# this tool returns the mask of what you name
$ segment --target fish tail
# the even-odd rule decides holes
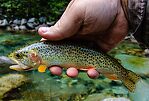
[[[134,92],[136,87],[136,84],[141,78],[139,75],[133,72],[128,70],[126,73],[127,73],[125,77],[123,77],[123,82],[126,87],[130,92]]]

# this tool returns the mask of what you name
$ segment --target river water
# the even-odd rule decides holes
[[[49,71],[46,71],[46,73],[40,73],[35,70],[31,71],[25,72],[11,72],[6,74],[2,74],[0,77],[0,88],[0,99],[6,101],[60,101],[102,101],[103,99],[116,97],[117,98],[121,101],[120,98],[130,101],[127,99],[133,100],[134,98],[135,97],[131,97],[127,89],[122,85],[121,81],[113,81],[108,79],[103,76],[101,76],[97,79],[94,80],[89,78],[88,77],[85,72],[80,72],[79,76],[76,78],[68,78],[65,73],[65,69],[64,71],[62,75],[63,76],[56,76],[52,75]],[[121,63],[128,69],[130,69],[135,72],[141,74],[145,75],[145,78],[147,78],[149,71],[148,67],[148,63],[149,59],[145,57],[144,57],[143,53],[137,44],[135,44],[129,41],[124,41],[119,45],[109,53],[109,54],[116,57],[121,60]],[[32,43],[37,42],[42,38],[36,33],[16,33],[4,32],[0,32],[0,56],[6,56],[13,51],[19,49],[19,48]],[[22,75],[26,78],[15,79],[17,78],[12,78],[15,74],[18,75]],[[19,81],[15,81],[15,82],[12,80],[19,80],[24,82],[19,85]],[[9,90],[3,88],[10,88]],[[3,92],[5,94],[1,94]],[[148,100],[143,100],[146,101]]]

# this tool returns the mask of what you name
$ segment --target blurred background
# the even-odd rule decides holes
[[[39,26],[40,25],[45,24],[43,25],[51,26],[61,15],[65,8],[68,3],[68,1],[66,0],[30,0],[0,0],[0,27],[5,29],[9,31],[11,31],[16,30],[14,31],[23,30],[37,30]]]

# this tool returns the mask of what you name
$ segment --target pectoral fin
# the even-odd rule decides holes
[[[47,66],[45,65],[41,65],[38,67],[38,71],[42,73],[46,71]]]
[[[104,74],[104,76],[112,80],[119,80],[117,76],[118,75],[112,74]]]
[[[104,76],[112,80],[119,80],[116,74],[109,72],[108,72],[105,70],[99,70]]]

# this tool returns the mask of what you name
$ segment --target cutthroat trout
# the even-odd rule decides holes
[[[135,86],[137,82],[140,78],[140,76],[129,70],[126,70],[117,60],[110,56],[102,52],[96,50],[92,48],[89,48],[82,44],[79,44],[73,43],[69,41],[57,41],[55,42],[48,41],[44,42],[40,42],[32,44],[14,52],[8,56],[18,64],[10,66],[10,68],[19,71],[28,70],[37,68],[39,70],[37,71],[44,72],[46,68],[51,66],[54,65],[58,65],[64,68],[72,67],[76,67],[78,69],[83,69],[94,68],[105,76],[112,79],[117,79],[121,80],[129,91],[133,92],[135,88]]]

